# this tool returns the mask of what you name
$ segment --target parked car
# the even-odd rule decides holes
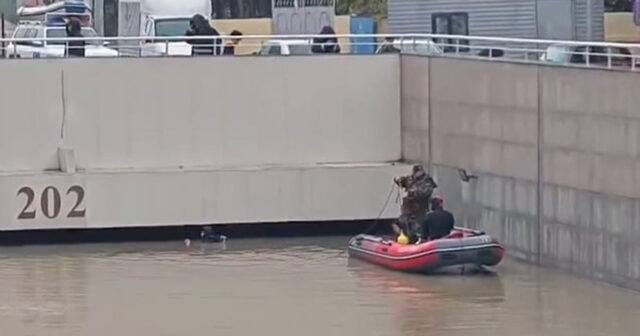
[[[555,45],[550,45],[541,56],[540,60],[544,62],[556,64],[587,64],[587,53],[588,57],[589,65],[600,66],[608,67],[609,63],[609,49],[611,54],[611,66],[616,67],[631,67],[634,58],[628,48],[614,47],[588,46],[577,46]]]
[[[14,31],[12,38],[16,39],[25,38],[43,38],[43,40],[12,42],[7,45],[6,50],[7,57],[12,58],[35,58],[64,57],[65,53],[65,39],[67,36],[65,27],[60,25],[52,26],[48,26],[38,22],[32,22],[30,23],[20,23]],[[119,54],[117,50],[107,47],[108,43],[98,40],[86,41],[85,52],[85,57],[117,57]],[[89,27],[82,27],[82,35],[85,37],[97,37],[97,34],[93,28]],[[44,40],[44,38],[53,39],[53,40]],[[60,40],[54,40],[59,38]]]
[[[257,52],[258,55],[308,55],[312,54],[312,41],[305,39],[272,39],[262,44],[260,48]]]

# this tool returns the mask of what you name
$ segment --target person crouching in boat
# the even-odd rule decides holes
[[[205,226],[201,231],[201,241],[204,243],[212,243],[225,242],[227,239],[227,237],[223,235],[219,235],[215,233],[211,227],[212,226]]]
[[[427,214],[425,219],[422,223],[421,237],[426,237],[430,240],[438,239],[448,236],[453,229],[455,224],[455,219],[452,213],[444,209],[444,199],[439,196],[434,196],[431,201],[431,211]]]
[[[430,175],[426,173],[422,165],[415,165],[412,170],[412,174],[408,176],[403,176],[399,178],[395,178],[394,181],[399,187],[405,190],[407,194],[402,200],[401,215],[398,219],[394,229],[402,233],[409,238],[409,243],[414,243],[420,240],[420,225],[424,220],[429,204],[430,199],[434,189],[437,188],[437,184]]]

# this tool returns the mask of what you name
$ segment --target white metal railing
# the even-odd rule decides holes
[[[516,38],[427,34],[391,34],[361,35],[339,34],[334,36],[322,35],[268,35],[224,36],[120,37],[56,38],[40,38],[0,39],[0,50],[5,58],[60,57],[66,57],[73,48],[73,41],[84,40],[87,46],[84,50],[86,57],[136,57],[159,56],[191,56],[194,43],[199,43],[195,49],[195,53],[211,53],[214,39],[218,41],[214,53],[218,54],[222,52],[222,46],[239,37],[243,42],[236,47],[236,55],[286,55],[313,54],[314,39],[336,38],[342,53],[356,53],[361,54],[387,52],[394,52],[449,57],[465,57],[524,62],[545,63],[578,66],[591,66],[621,69],[636,70],[640,65],[640,44],[576,41],[545,40]]]

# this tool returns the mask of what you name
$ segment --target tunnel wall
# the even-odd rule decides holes
[[[393,176],[406,173],[407,168],[401,162],[400,88],[400,59],[398,55],[333,55],[329,57],[209,57],[78,59],[13,59],[0,61],[0,203],[0,231],[55,229],[82,229],[212,224],[355,221],[395,217],[399,211],[396,203],[383,208]]]
[[[428,163],[440,186],[439,192],[445,196],[447,206],[456,214],[458,224],[482,229],[504,242],[512,255],[525,260],[557,267],[626,287],[640,289],[640,173],[640,96],[636,94],[640,79],[636,74],[616,70],[585,69],[459,59],[431,58],[405,55],[401,59],[403,154],[406,161]],[[473,176],[467,183],[461,180],[465,173]]]

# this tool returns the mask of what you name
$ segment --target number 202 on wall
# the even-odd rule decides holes
[[[39,198],[40,202],[40,210],[43,216],[49,219],[58,218],[61,214],[63,198],[59,190],[53,186],[47,186],[42,191]],[[72,199],[72,194],[75,194],[75,204],[66,215],[67,218],[84,218],[86,214],[86,210],[82,204],[85,196],[85,192],[82,186],[75,185],[67,189],[65,200]],[[17,216],[18,220],[35,219],[38,211],[38,205],[33,203],[36,199],[36,193],[31,187],[25,186],[18,190],[17,195],[19,196],[22,194],[26,196],[26,202],[22,210]]]

